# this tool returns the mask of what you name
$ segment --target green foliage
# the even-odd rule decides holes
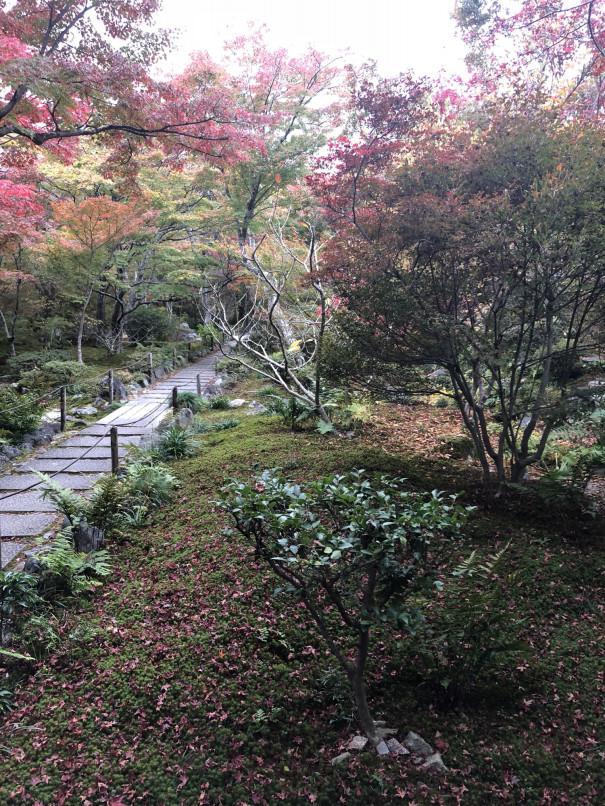
[[[109,553],[103,549],[87,554],[76,552],[69,531],[58,535],[53,542],[50,551],[38,556],[44,569],[38,584],[40,592],[47,598],[53,598],[61,594],[77,596],[91,591],[102,584],[104,579],[111,574],[111,562]]]
[[[331,723],[339,723],[352,724],[356,719],[356,708],[350,685],[341,668],[334,668],[325,669],[319,679],[320,692],[323,700],[327,705]]]
[[[209,407],[208,401],[195,393],[191,391],[183,391],[177,393],[177,402],[178,408],[188,408],[195,414],[202,412]]]
[[[558,454],[556,466],[546,471],[540,478],[536,489],[539,496],[550,507],[559,508],[583,508],[586,502],[585,495],[587,487],[597,468],[605,466],[605,446],[597,443],[589,447],[581,446],[562,451]]]
[[[130,339],[137,342],[150,341],[168,341],[176,329],[175,321],[165,309],[151,305],[137,307],[127,318],[126,331]]]
[[[189,431],[181,428],[177,424],[172,424],[162,432],[157,448],[158,456],[164,460],[170,460],[181,459],[195,455],[195,454],[200,447]]]
[[[40,605],[40,599],[36,591],[36,578],[21,571],[0,571],[0,646],[7,622],[9,621],[14,630],[18,629],[26,613]]]
[[[13,442],[18,443],[25,434],[31,432],[39,425],[42,412],[42,409],[33,396],[28,394],[20,395],[10,387],[2,387],[0,391],[0,430],[9,432]]]
[[[241,422],[241,420],[233,418],[229,418],[214,422],[205,422],[201,420],[195,420],[191,428],[191,434],[200,434],[218,431],[228,430],[238,426]]]
[[[49,350],[25,351],[14,357],[8,358],[7,363],[13,375],[18,378],[22,377],[27,372],[38,369],[49,363],[56,362],[72,362],[73,358],[73,352],[69,350],[55,349],[47,349]]]
[[[122,524],[122,513],[127,505],[126,500],[128,496],[128,487],[123,477],[112,474],[101,477],[94,485],[90,496],[86,500],[85,507],[82,511],[88,523],[102,529],[106,534],[110,534],[115,530],[119,529]]]
[[[512,618],[506,605],[507,589],[514,579],[514,574],[504,574],[507,547],[482,562],[475,551],[453,571],[453,579],[444,591],[444,604],[429,620],[425,630],[421,631],[412,645],[425,662],[425,679],[434,685],[442,700],[451,705],[459,703],[476,686],[483,671],[515,661],[519,653],[526,653],[531,647],[515,638],[523,620]]]
[[[293,431],[300,430],[302,423],[317,414],[316,408],[310,404],[293,397],[285,398],[279,395],[271,394],[266,394],[267,411],[280,417],[284,425],[288,427]]]
[[[323,435],[331,434],[336,433],[336,427],[331,423],[327,423],[320,419],[317,423],[316,427],[318,432]]]
[[[228,397],[218,396],[211,399],[209,407],[214,410],[226,410],[230,408],[230,401]]]
[[[177,479],[167,468],[160,464],[155,464],[138,461],[128,465],[125,480],[127,487],[127,500],[131,507],[141,505],[151,508],[163,507],[170,501],[173,492],[178,485]]]
[[[52,502],[60,513],[67,517],[72,525],[76,525],[83,516],[88,514],[88,502],[83,496],[76,494],[71,488],[65,488],[46,474],[37,471],[33,471],[43,483],[42,494],[42,498]]]
[[[14,692],[10,689],[4,688],[0,688],[0,715],[10,713],[15,706],[14,697]],[[3,651],[2,654],[6,654]]]
[[[476,449],[471,435],[463,435],[455,434],[443,436],[440,440],[440,450],[450,455],[455,458],[461,459],[465,459],[476,455]]]
[[[20,382],[26,387],[33,387],[37,389],[44,389],[49,387],[68,386],[72,384],[76,379],[81,377],[86,374],[87,370],[86,366],[74,360],[67,361],[51,361],[44,364],[39,368],[35,368],[23,373],[20,378]]]

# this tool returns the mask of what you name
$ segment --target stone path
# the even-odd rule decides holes
[[[124,456],[129,445],[138,445],[159,423],[171,405],[170,395],[175,386],[181,391],[197,391],[197,374],[204,389],[214,377],[214,363],[222,356],[219,352],[196,362],[153,384],[136,397],[90,426],[71,436],[59,435],[48,448],[41,450],[33,457],[14,464],[10,472],[0,475],[0,518],[1,568],[11,562],[28,544],[10,538],[31,538],[45,532],[57,518],[56,507],[41,498],[40,482],[32,469],[53,475],[53,480],[78,491],[88,490],[100,476],[111,471],[109,432],[112,426],[117,426],[120,456]]]

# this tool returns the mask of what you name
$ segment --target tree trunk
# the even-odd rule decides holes
[[[369,629],[361,632],[358,644],[357,659],[348,665],[347,673],[350,681],[357,709],[360,726],[370,741],[375,747],[381,741],[377,733],[375,724],[369,708],[364,680],[364,674],[368,652],[370,636]]]
[[[77,362],[83,364],[82,345],[85,321],[86,313],[93,291],[93,286],[91,284],[86,294],[85,299],[83,304],[79,321],[77,340]]]

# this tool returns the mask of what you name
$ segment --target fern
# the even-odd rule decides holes
[[[45,500],[50,500],[57,508],[60,513],[67,517],[71,524],[74,525],[85,515],[87,507],[87,502],[83,497],[76,494],[72,489],[62,487],[58,482],[54,482],[48,475],[35,470],[33,471],[44,485],[42,496]]]
[[[110,555],[106,550],[100,550],[86,554],[76,552],[69,534],[63,533],[57,536],[50,551],[39,558],[44,570],[41,581],[41,586],[47,593],[54,594],[62,591],[74,596],[91,591],[102,584],[103,579],[109,576],[112,570]]]
[[[320,434],[324,435],[336,433],[335,427],[332,423],[328,423],[320,419],[317,422],[317,430]]]

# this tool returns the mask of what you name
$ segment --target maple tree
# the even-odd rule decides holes
[[[197,98],[194,105],[188,105],[182,86],[154,81],[147,69],[162,56],[169,43],[168,32],[149,28],[160,5],[158,0],[18,0],[13,3],[2,2],[0,6],[0,50],[2,69],[0,74],[5,102],[0,108],[0,142],[5,150],[5,157],[24,158],[14,144],[26,142],[36,145],[54,144],[54,150],[69,157],[71,152],[66,142],[74,138],[111,133],[137,136],[172,135],[181,140],[205,140],[209,151],[213,143],[219,145],[227,139],[226,131],[221,130],[222,110],[217,93]]]
[[[511,4],[492,0],[460,0],[455,13],[459,27],[469,48],[468,65],[484,78],[479,84],[480,92],[491,91],[492,87],[509,83],[519,90],[528,85],[543,86],[546,95],[558,106],[563,105],[569,114],[572,109],[578,114],[592,116],[602,114],[605,66],[605,4],[600,0],[520,0]]]
[[[602,317],[605,292],[599,212],[602,198],[601,129],[561,123],[554,114],[541,111],[529,102],[524,110],[493,111],[491,119],[467,120],[467,126],[436,139],[417,139],[413,159],[404,158],[409,144],[378,153],[371,138],[367,155],[362,146],[337,143],[318,182],[340,236],[329,252],[330,277],[345,300],[340,322],[357,353],[375,360],[388,376],[388,366],[405,370],[400,389],[429,391],[432,385],[423,367],[443,367],[450,379],[452,395],[475,445],[487,484],[493,467],[501,492],[507,479],[520,483],[528,467],[541,459],[551,428],[564,416],[573,366],[583,351],[593,349]],[[354,372],[371,374],[363,360]],[[493,410],[501,425],[492,427],[489,409]],[[371,168],[366,172],[357,168],[363,159]]]
[[[115,263],[115,250],[121,240],[140,229],[151,220],[149,213],[144,212],[138,199],[128,202],[117,202],[106,196],[90,197],[78,203],[70,200],[57,201],[52,204],[58,232],[50,245],[50,249],[59,250],[59,259],[64,272],[66,260],[70,259],[81,287],[80,292],[80,313],[78,319],[77,342],[77,361],[83,363],[82,346],[87,309],[94,291],[98,289]]]

